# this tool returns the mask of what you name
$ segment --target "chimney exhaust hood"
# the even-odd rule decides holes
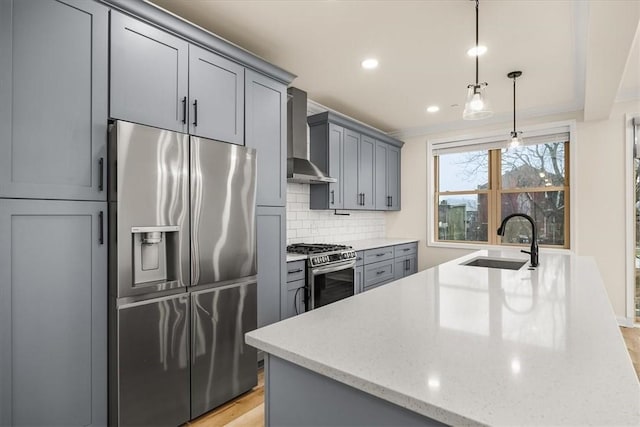
[[[315,184],[326,183],[335,183],[337,180],[328,176],[318,167],[309,161],[309,128],[307,124],[307,93],[294,87],[290,87],[287,91],[288,95],[287,108],[287,182]]]

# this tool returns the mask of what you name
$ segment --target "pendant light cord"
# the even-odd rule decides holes
[[[475,78],[476,86],[478,86],[479,82],[479,56],[478,52],[479,38],[479,0],[476,0],[476,56],[475,60],[476,66],[476,70]]]
[[[513,79],[513,132],[517,137],[516,128],[516,80],[517,76],[514,76]]]

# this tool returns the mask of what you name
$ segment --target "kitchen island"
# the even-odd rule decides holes
[[[640,425],[640,387],[595,263],[592,258],[557,252],[542,252],[539,267],[530,271],[526,265],[516,271],[460,265],[479,256],[528,259],[518,251],[479,251],[375,289],[246,334],[246,342],[266,352],[265,399],[266,425],[439,425]]]

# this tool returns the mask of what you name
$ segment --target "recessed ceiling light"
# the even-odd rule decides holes
[[[482,45],[478,45],[480,46],[470,48],[467,52],[468,55],[473,57],[474,56],[480,56],[487,52],[487,47]]]
[[[441,109],[438,106],[434,105],[427,107],[427,112],[432,113],[438,112]]]
[[[378,67],[379,63],[377,59],[373,58],[369,58],[362,61],[361,65],[363,69],[374,69]]]

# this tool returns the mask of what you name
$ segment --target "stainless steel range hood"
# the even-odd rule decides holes
[[[328,176],[318,167],[309,161],[309,130],[306,119],[307,117],[307,94],[303,91],[293,87],[288,88],[287,117],[288,142],[287,149],[287,182],[316,184],[323,183],[333,183],[338,181]]]

